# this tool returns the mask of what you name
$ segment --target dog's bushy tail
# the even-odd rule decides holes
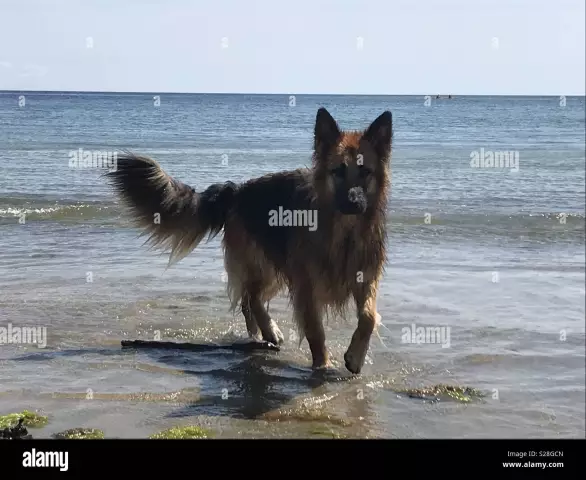
[[[212,185],[200,194],[187,185],[174,179],[165,173],[155,160],[148,157],[131,154],[118,155],[116,169],[106,174],[109,180],[124,204],[128,208],[136,226],[144,230],[143,235],[149,234],[148,242],[154,247],[170,250],[169,266],[187,256],[207,234],[209,239],[214,238],[223,228],[237,188],[233,182]]]

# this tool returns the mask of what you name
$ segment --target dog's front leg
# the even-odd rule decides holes
[[[351,342],[344,356],[345,364],[346,368],[352,373],[357,374],[361,372],[369,346],[371,336],[379,317],[376,308],[376,299],[378,282],[374,281],[372,282],[365,282],[358,285],[353,292],[357,307],[358,325],[352,337]]]

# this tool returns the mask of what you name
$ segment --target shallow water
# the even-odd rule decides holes
[[[162,95],[161,107],[153,107],[151,95],[26,93],[26,107],[20,108],[16,92],[0,94],[0,327],[46,326],[47,346],[0,344],[0,415],[28,408],[49,415],[50,425],[31,434],[38,437],[75,427],[101,428],[108,437],[144,437],[173,425],[192,424],[207,426],[223,437],[310,437],[327,436],[424,438],[535,437],[584,437],[584,299],[584,97],[569,98],[564,109],[554,97],[461,97],[426,107],[419,97],[297,97],[297,107],[288,108],[288,96]],[[167,172],[199,190],[224,179],[239,181],[265,173],[307,165],[316,106],[325,105],[344,128],[361,128],[388,107],[394,113],[393,187],[389,210],[389,259],[378,305],[384,326],[372,340],[367,364],[358,378],[345,371],[342,358],[355,327],[355,318],[327,320],[326,335],[335,369],[322,374],[311,373],[308,346],[295,340],[289,305],[283,297],[270,302],[270,312],[287,338],[280,352],[245,353],[214,350],[205,353],[121,350],[122,338],[231,343],[247,337],[243,319],[228,312],[219,239],[203,245],[177,265],[167,270],[167,256],[148,250],[120,212],[116,200],[97,171],[68,168],[70,150],[131,150],[156,157]],[[482,148],[519,152],[519,170],[470,168],[471,153]],[[421,399],[402,390],[442,384],[476,388],[485,395],[463,403],[449,397]],[[445,343],[406,343],[405,329],[445,327]]]

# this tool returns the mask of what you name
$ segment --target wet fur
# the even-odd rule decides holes
[[[311,350],[314,369],[329,366],[322,320],[324,315],[346,315],[350,300],[354,299],[357,309],[358,325],[345,358],[347,368],[354,373],[360,373],[371,334],[380,317],[376,311],[376,295],[386,259],[386,211],[390,180],[390,160],[392,136],[392,115],[386,111],[363,132],[343,132],[324,108],[318,110],[315,123],[313,164],[311,168],[270,174],[238,185],[230,182],[212,185],[200,193],[167,175],[152,158],[130,154],[118,157],[117,170],[107,174],[138,227],[148,234],[151,245],[170,251],[170,265],[184,258],[207,236],[210,240],[222,231],[225,268],[228,275],[228,292],[233,312],[240,305],[250,336],[281,344],[283,336],[263,305],[281,292],[288,291],[301,339],[306,338]],[[291,210],[317,211],[317,229],[313,232],[305,226],[269,226],[269,212],[280,208]],[[360,200],[348,201],[350,188],[360,193]]]

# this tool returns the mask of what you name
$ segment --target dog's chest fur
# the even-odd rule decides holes
[[[244,229],[243,238],[249,238],[291,287],[298,288],[304,283],[310,284],[324,303],[337,305],[345,302],[359,283],[372,281],[381,270],[385,257],[384,214],[374,212],[364,216],[346,216],[335,213],[330,206],[321,204],[314,188],[310,170],[298,170],[269,175],[248,182],[240,188],[236,196],[233,217],[238,219]],[[316,211],[318,222],[315,229],[304,227],[271,226],[268,221],[270,212],[280,208],[291,210]]]
[[[372,224],[366,224],[360,221],[348,221],[344,218],[338,225],[332,224],[331,237],[325,239],[328,244],[316,249],[312,259],[312,264],[318,267],[315,272],[317,282],[319,282],[327,303],[341,304],[346,301],[356,287],[374,280],[378,275],[383,267],[385,259],[385,240],[384,225]]]

